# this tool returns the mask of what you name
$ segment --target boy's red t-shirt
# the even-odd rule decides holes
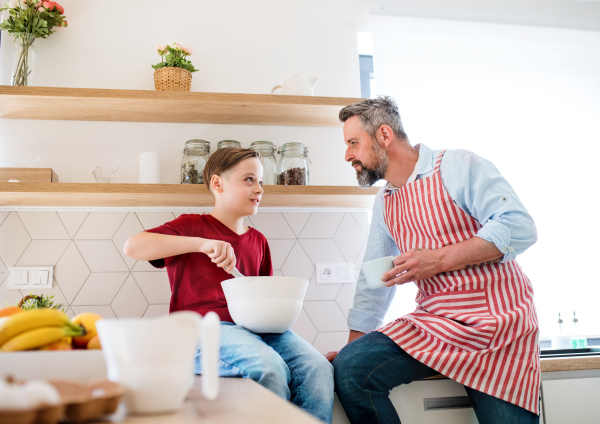
[[[203,315],[210,311],[216,312],[222,321],[233,322],[228,309],[226,300],[220,282],[234,277],[215,265],[206,254],[199,252],[193,252],[171,257],[149,261],[154,267],[162,268],[166,266],[172,292],[170,306],[170,312],[181,310],[188,310],[195,311]],[[248,231],[240,236],[211,215],[184,214],[173,220],[153,229],[145,230],[148,232],[169,235],[205,238],[224,241],[230,243],[235,253],[237,261],[236,266],[241,273],[247,276],[272,276],[272,267],[270,251],[266,238],[258,231],[250,227]]]

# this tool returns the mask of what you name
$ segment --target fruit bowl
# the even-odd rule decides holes
[[[36,408],[19,410],[0,410],[0,424],[56,424],[65,416],[67,422],[77,423],[100,418],[104,415],[114,413],[118,406],[120,400],[124,393],[124,389],[118,384],[102,379],[86,384],[65,380],[49,380],[48,382],[54,386],[60,395],[62,403],[55,406],[44,406]]]
[[[301,278],[277,276],[261,276],[257,277],[242,277],[225,280],[221,284],[223,288],[231,316],[235,323],[255,333],[282,333],[288,330],[298,318],[302,309],[302,304],[309,282]]]

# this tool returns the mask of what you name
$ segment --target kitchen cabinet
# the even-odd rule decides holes
[[[589,424],[596,424],[600,422],[600,412],[597,407],[600,394],[600,378],[580,378],[576,379],[550,380],[542,381],[542,393],[545,424],[562,424],[566,423]]]
[[[449,378],[416,381],[409,384],[396,387],[390,392],[390,399],[396,409],[403,424],[477,424],[478,422],[472,407],[451,407],[452,403],[463,403],[467,395],[462,385],[450,379]],[[336,396],[334,407],[333,424],[350,424]],[[425,410],[427,405],[430,410]]]
[[[345,106],[363,99],[355,98],[250,94],[157,91],[47,87],[22,87],[0,86],[0,118],[15,119],[102,121],[229,124],[340,127],[338,116],[340,110]]]

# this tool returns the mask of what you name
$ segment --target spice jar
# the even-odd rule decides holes
[[[241,148],[241,143],[237,141],[233,140],[222,140],[217,143],[217,150],[223,148]]]
[[[256,141],[250,144],[250,149],[258,152],[262,155],[260,160],[263,166],[263,185],[277,185],[277,161],[275,157],[275,152],[277,148],[274,144],[268,141]]]
[[[204,184],[203,171],[210,154],[210,142],[203,140],[196,139],[186,141],[184,149],[184,153],[181,165],[181,184]]]
[[[308,149],[301,143],[291,142],[283,145],[279,150],[281,154],[277,169],[278,177],[278,185],[309,185],[309,166]]]

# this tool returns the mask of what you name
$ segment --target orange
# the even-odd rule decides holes
[[[96,335],[89,341],[87,345],[87,349],[102,349],[99,339],[98,335]]]
[[[14,306],[10,306],[5,308],[0,309],[0,317],[10,316],[23,311],[21,308]]]
[[[64,340],[65,339],[61,339],[61,340],[51,343],[38,349],[39,350],[72,350],[72,345]]]
[[[73,346],[79,348],[86,348],[87,345],[92,338],[97,335],[95,324],[95,322],[103,318],[99,315],[94,313],[83,313],[78,315],[71,319],[72,322],[76,324],[81,325],[86,329],[86,335],[73,337]]]

